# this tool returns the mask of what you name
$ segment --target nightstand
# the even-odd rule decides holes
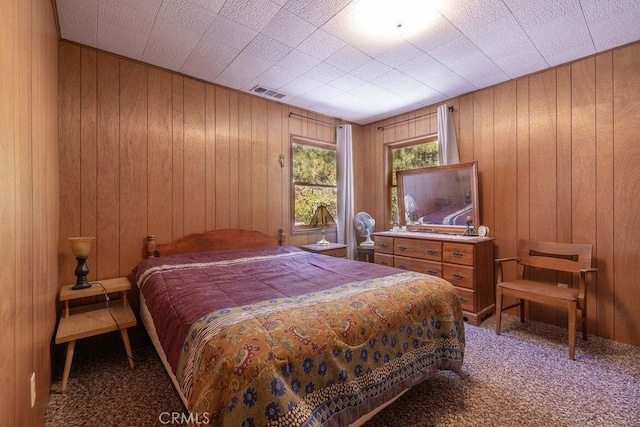
[[[299,247],[305,251],[342,258],[346,258],[346,251],[347,245],[335,243],[331,243],[328,245],[321,245],[313,244],[303,245]]]
[[[363,247],[359,245],[358,245],[356,249],[357,249],[358,259],[360,261],[364,261],[373,263],[374,261],[374,248],[372,247]]]
[[[64,393],[67,386],[71,365],[73,358],[76,340],[118,330],[120,331],[130,365],[133,369],[134,365],[127,329],[136,325],[136,318],[127,301],[126,293],[131,287],[129,280],[125,277],[92,282],[91,288],[72,290],[73,285],[64,286],[60,292],[59,298],[65,305],[64,310],[59,322],[55,340],[55,344],[67,343],[66,356],[61,389]],[[69,302],[80,298],[103,295],[116,292],[122,292],[122,299],[108,304],[104,302],[69,308]]]

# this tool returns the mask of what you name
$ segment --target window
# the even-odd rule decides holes
[[[320,204],[324,204],[335,219],[337,218],[337,171],[336,144],[295,137],[291,137],[292,181],[291,207],[292,215],[292,233],[297,233],[319,229],[309,225],[316,209]]]
[[[436,135],[429,137],[423,137],[413,140],[387,144],[387,158],[388,170],[387,193],[388,201],[387,206],[389,218],[393,221],[398,210],[397,188],[396,175],[397,171],[414,169],[439,165],[438,152],[438,141]]]

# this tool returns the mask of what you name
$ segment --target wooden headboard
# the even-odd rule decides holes
[[[277,237],[267,235],[258,231],[239,229],[219,229],[189,235],[170,243],[162,244],[156,244],[154,235],[147,236],[147,257],[152,257],[165,256],[177,254],[214,251],[255,248],[274,246],[283,246],[285,237],[284,230],[280,229]]]

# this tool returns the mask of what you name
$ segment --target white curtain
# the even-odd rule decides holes
[[[437,110],[438,135],[439,147],[439,161],[441,165],[459,163],[459,157],[457,141],[452,113],[446,104],[438,107]]]
[[[337,242],[342,243],[347,245],[347,258],[354,260],[355,256],[356,242],[355,231],[353,227],[354,207],[353,163],[352,144],[352,129],[351,125],[342,125],[337,127],[337,180],[338,190],[337,213]]]

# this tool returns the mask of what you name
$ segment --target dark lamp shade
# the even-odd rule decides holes
[[[76,257],[88,257],[91,249],[92,243],[95,239],[95,237],[70,237],[69,240],[70,240],[73,254]]]
[[[321,203],[317,208],[310,222],[309,226],[320,226],[324,227],[330,224],[335,224],[335,221],[331,214],[325,205]]]

